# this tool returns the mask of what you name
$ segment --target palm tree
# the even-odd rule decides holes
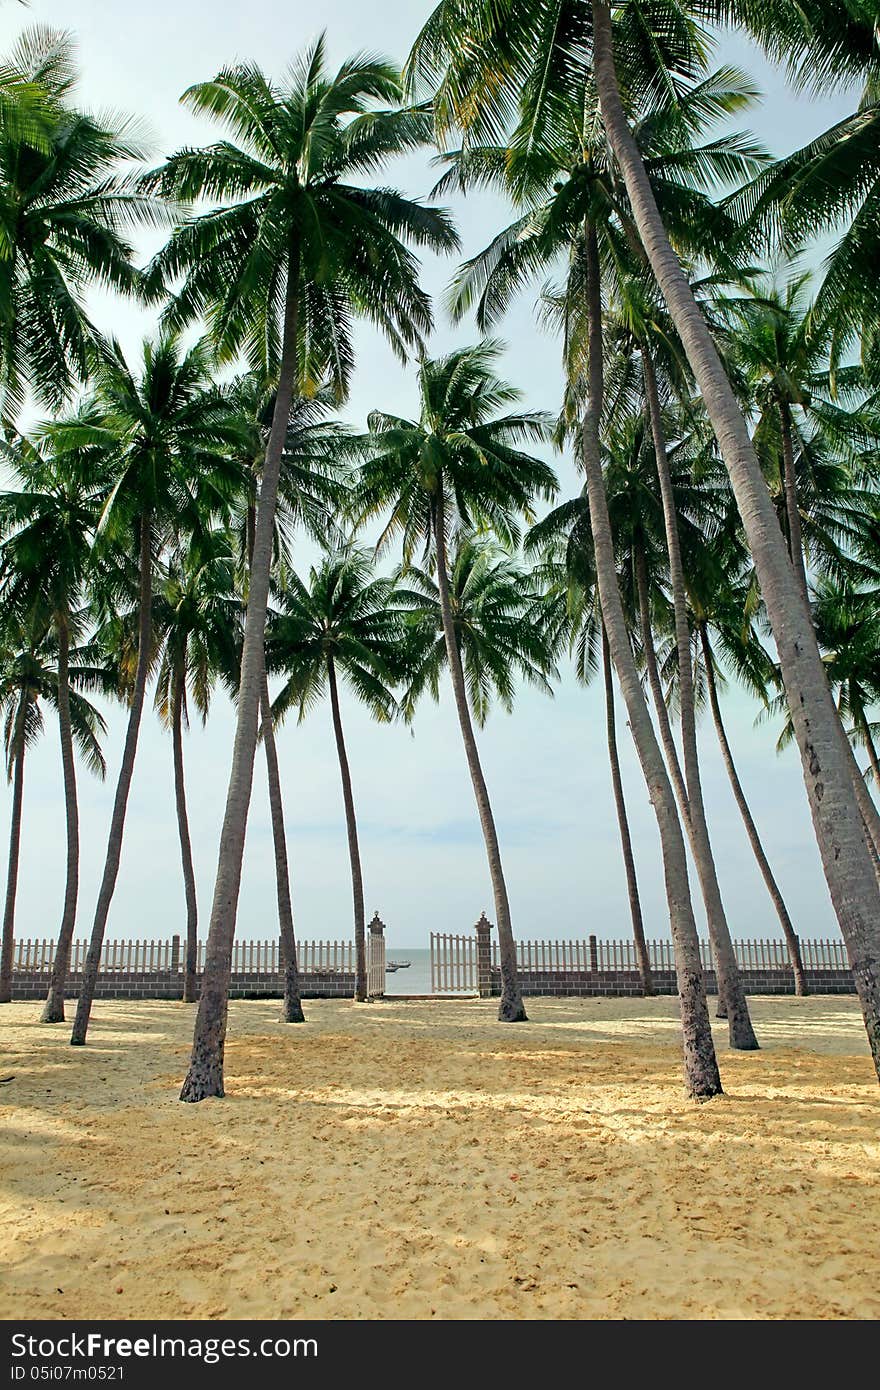
[[[684,11],[665,5],[648,22],[640,7],[619,7],[613,28],[610,8],[603,0],[560,6],[551,25],[542,0],[514,6],[490,0],[449,0],[438,7],[422,34],[415,58],[440,91],[438,114],[492,139],[507,121],[524,92],[538,97],[544,122],[549,119],[572,74],[589,63],[599,100],[603,124],[626,187],[639,237],[682,342],[720,446],[757,569],[794,718],[805,783],[826,876],[855,977],[872,1054],[880,1077],[880,938],[877,879],[865,839],[851,774],[850,760],[807,611],[794,574],[741,409],[688,280],[673,249],[621,97],[614,50],[624,57],[627,92],[643,90],[634,79],[634,57],[648,55],[647,81],[686,89],[693,79],[694,59],[705,51],[705,38]],[[683,31],[689,36],[683,57],[667,68],[662,61],[671,48],[664,40]],[[607,553],[610,566],[613,553],[609,536]],[[592,465],[598,482],[598,455]]]
[[[611,652],[598,603],[587,498],[583,495],[555,508],[526,534],[524,548],[527,554],[543,549],[545,557],[537,573],[545,587],[545,601],[549,609],[547,620],[559,636],[565,636],[574,655],[577,678],[586,686],[600,665],[597,648],[601,648],[608,753],[635,946],[644,996],[654,995],[650,956],[644,931],[642,911],[618,749]]]
[[[158,580],[152,615],[153,626],[160,643],[155,702],[163,721],[172,731],[176,807],[186,903],[186,942],[183,1001],[194,1002],[197,998],[197,900],[187,811],[183,748],[183,728],[190,722],[188,694],[204,725],[207,718],[214,684],[218,676],[233,694],[238,675],[240,605],[235,595],[231,539],[227,533],[218,530],[196,538],[188,550],[173,555]]]
[[[13,785],[13,796],[7,878],[0,960],[0,1003],[10,1002],[12,995],[14,928],[23,802],[25,754],[44,730],[41,702],[47,702],[59,709],[59,679],[57,646],[52,634],[43,629],[29,635],[12,619],[4,624],[0,653],[0,709],[2,713],[5,762],[8,779]],[[74,688],[67,693],[72,738],[93,771],[103,777],[105,768],[98,737],[106,730],[101,715],[83,694]],[[91,683],[92,670],[80,668],[74,659],[66,674],[71,686]]]
[[[71,640],[81,636],[82,608],[90,576],[91,546],[99,511],[103,478],[89,464],[89,460],[73,453],[60,455],[51,448],[51,432],[40,449],[21,437],[5,449],[7,459],[13,466],[17,488],[3,494],[0,514],[10,532],[0,548],[0,592],[11,610],[23,614],[27,630],[44,623],[50,628],[57,648],[57,699],[65,800],[67,844],[66,883],[61,924],[47,1000],[41,1017],[44,1022],[64,1022],[64,993],[77,907],[79,871],[79,827],[69,673]]]
[[[328,77],[322,39],[290,68],[283,86],[271,83],[257,67],[240,65],[188,90],[184,99],[190,107],[223,120],[233,137],[203,150],[185,150],[172,157],[153,182],[167,192],[188,200],[206,197],[226,205],[198,216],[178,230],[156,262],[155,274],[184,281],[171,311],[171,321],[183,323],[206,314],[221,357],[232,358],[245,351],[251,366],[277,377],[277,392],[263,469],[250,577],[235,739],[201,996],[190,1064],[180,1097],[189,1102],[223,1094],[223,1067],[229,974],[262,692],[263,646],[280,469],[292,401],[329,377],[340,396],[345,392],[352,361],[350,330],[353,317],[364,316],[381,328],[400,356],[418,345],[432,322],[428,301],[417,282],[417,263],[405,242],[442,251],[458,243],[449,218],[390,189],[365,187],[361,181],[395,155],[425,143],[431,126],[426,112],[416,109],[378,110],[376,103],[399,103],[403,94],[397,71],[387,63],[357,56]]]
[[[412,720],[419,697],[426,691],[439,701],[442,673],[451,667],[446,631],[444,589],[447,594],[456,658],[462,673],[469,715],[481,730],[485,725],[494,699],[508,712],[512,711],[517,676],[547,694],[554,694],[548,678],[556,673],[553,654],[559,642],[543,611],[543,598],[535,578],[494,541],[459,532],[454,553],[448,558],[448,585],[428,571],[411,565],[401,568],[398,601],[410,610],[418,641],[413,653],[413,667],[403,702],[406,717]],[[502,938],[502,997],[511,993],[505,978],[504,945]]]
[[[168,331],[154,341],[144,342],[139,373],[133,373],[117,343],[105,344],[95,362],[95,388],[76,419],[52,427],[56,448],[104,450],[112,486],[100,521],[101,543],[136,552],[138,618],[135,671],[131,682],[129,714],[108,839],[108,846],[71,1040],[73,1046],[85,1043],[107,919],[119,868],[126,811],[136,755],[140,721],[154,649],[152,615],[154,566],[160,546],[171,535],[202,528],[212,516],[227,513],[241,484],[241,471],[229,457],[239,437],[223,394],[210,385],[210,359],[204,342],[184,351],[176,334]],[[104,601],[112,605],[116,597],[111,588]],[[123,575],[125,595],[130,592],[128,573]]]
[[[273,557],[289,564],[294,531],[301,526],[317,543],[327,543],[334,535],[333,513],[342,506],[345,491],[342,475],[348,437],[343,425],[325,418],[333,402],[333,393],[326,388],[309,397],[297,396],[292,402],[280,470]],[[260,735],[265,748],[276,874],[276,885],[285,980],[282,1021],[303,1023],[281,784],[267,676],[263,670],[260,709]],[[235,378],[229,389],[229,399],[243,426],[243,447],[239,457],[249,482],[239,523],[241,566],[247,589],[255,539],[258,491],[274,409],[275,392],[266,385],[262,373],[254,371]]]
[[[721,1012],[728,1017],[731,1045],[743,1051],[758,1048],[726,918],[710,838],[703,797],[697,741],[694,681],[685,573],[682,557],[679,513],[672,479],[666,434],[651,349],[646,338],[641,347],[642,368],[661,497],[674,612],[680,716],[685,780],[680,796],[681,809],[689,834],[710,924]],[[654,680],[654,697],[659,712],[663,703],[662,692]],[[642,589],[643,612],[647,615],[649,605]]]
[[[270,620],[267,636],[267,668],[283,675],[283,683],[271,710],[275,721],[280,721],[295,706],[300,722],[328,691],[342,784],[351,869],[356,957],[355,1001],[364,1002],[367,997],[364,891],[352,779],[344,737],[339,695],[340,676],[376,719],[386,723],[398,711],[392,689],[406,673],[408,638],[391,579],[375,577],[368,553],[348,546],[325,556],[310,572],[307,585],[293,573],[284,573],[280,589],[280,612]]]
[[[535,497],[552,497],[557,485],[552,468],[521,450],[520,443],[546,439],[550,422],[543,414],[515,410],[520,394],[495,374],[500,345],[489,340],[433,361],[423,359],[419,371],[420,415],[414,421],[374,411],[369,418],[369,456],[361,470],[359,489],[364,518],[389,514],[378,545],[381,551],[397,533],[402,536],[404,566],[409,566],[420,543],[434,562],[447,659],[461,731],[487,852],[500,944],[502,985],[498,1019],[511,1023],[526,1018],[517,979],[515,943],[496,827],[472,725],[466,677],[456,635],[448,546],[452,532],[486,526],[506,545],[517,542],[516,514],[528,517]]]
[[[621,100],[615,65],[610,10],[603,0],[592,0],[594,53],[593,66],[605,127],[625,180],[643,244],[691,364],[724,459],[749,542],[777,646],[824,868],[858,990],[875,1067],[880,1079],[880,936],[877,880],[865,840],[846,750],[807,608],[780,533],[744,417],[688,281],[671,246]]]
[[[656,378],[648,342],[652,319],[632,291],[635,273],[644,269],[632,255],[636,236],[625,193],[608,150],[591,85],[582,78],[572,91],[560,90],[552,123],[535,131],[540,108],[522,98],[520,120],[507,149],[468,145],[454,157],[453,173],[461,186],[474,181],[501,183],[527,211],[457,274],[452,305],[458,315],[476,299],[478,324],[485,328],[506,304],[512,292],[566,249],[571,260],[564,309],[567,361],[570,373],[586,345],[585,275],[594,236],[599,270],[629,309],[630,339],[641,348],[646,406],[652,424],[667,526],[673,596],[681,638],[686,632],[686,600],[660,418]],[[749,83],[733,70],[722,69],[671,101],[666,91],[641,111],[637,134],[657,197],[673,223],[678,247],[694,252],[729,239],[704,188],[759,166],[761,150],[745,137],[727,135],[697,145],[696,137],[722,113],[737,111],[754,96]],[[716,957],[721,1005],[729,1021],[732,1046],[751,1050],[757,1046],[730,936],[702,802],[689,666],[681,676],[681,711],[687,785],[680,771],[665,707],[654,678],[652,687],[674,784],[696,862]],[[650,673],[654,676],[652,644],[645,644]],[[689,662],[689,643],[683,642],[682,659]]]
[[[131,176],[120,171],[120,164],[145,158],[145,140],[135,121],[106,112],[99,119],[76,110],[68,101],[76,77],[70,35],[40,27],[27,30],[20,38],[5,66],[45,94],[43,117],[36,136],[17,125],[0,125],[0,237],[4,247],[0,271],[0,412],[9,421],[21,410],[28,392],[57,409],[76,384],[87,377],[94,333],[83,300],[89,287],[97,282],[129,294],[140,286],[127,233],[137,223],[162,225],[168,210],[132,185]]]

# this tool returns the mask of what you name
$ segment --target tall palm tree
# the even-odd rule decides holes
[[[322,39],[292,65],[282,85],[272,83],[254,65],[226,69],[213,80],[190,88],[184,99],[192,109],[220,118],[233,137],[203,150],[185,150],[172,157],[153,181],[166,192],[190,200],[206,197],[222,206],[200,215],[177,231],[156,262],[155,274],[184,281],[170,315],[180,323],[206,314],[221,356],[232,358],[244,351],[251,366],[277,376],[277,392],[263,469],[250,578],[235,739],[203,981],[192,1055],[180,1098],[192,1102],[223,1094],[223,1063],[231,957],[262,692],[264,632],[281,461],[294,393],[308,394],[329,375],[340,397],[345,391],[352,363],[350,332],[353,317],[364,316],[382,329],[400,356],[418,345],[432,322],[428,301],[417,282],[417,261],[405,243],[442,250],[458,244],[453,227],[444,213],[407,199],[392,189],[364,186],[363,180],[392,156],[425,143],[430,131],[427,113],[417,109],[377,109],[402,100],[400,77],[391,64],[364,57],[353,57],[332,76],[326,72]]]
[[[592,0],[594,53],[593,66],[605,127],[625,179],[643,244],[686,351],[720,446],[749,542],[777,646],[824,868],[857,986],[875,1068],[880,1079],[880,897],[873,865],[865,840],[846,749],[807,608],[778,527],[745,420],[685,274],[671,246],[621,100],[613,48],[611,13],[604,0]]]
[[[565,638],[574,656],[577,678],[586,686],[600,666],[600,647],[605,705],[607,746],[635,946],[644,995],[654,994],[652,968],[646,939],[618,748],[611,653],[599,606],[593,562],[588,503],[584,494],[555,508],[525,534],[524,549],[527,554],[543,550],[544,558],[538,572],[545,591],[549,625]]]
[[[95,362],[93,392],[76,419],[52,427],[56,448],[104,450],[111,487],[100,522],[100,541],[127,554],[136,554],[138,620],[135,670],[131,684],[128,722],[108,838],[107,850],[71,1040],[72,1045],[85,1044],[107,919],[118,873],[127,805],[149,672],[154,656],[152,614],[154,565],[163,542],[188,528],[196,532],[213,516],[227,513],[241,484],[241,471],[229,456],[238,439],[237,424],[222,393],[210,384],[210,358],[204,342],[184,350],[176,333],[168,332],[144,344],[138,372],[132,371],[117,343],[105,344]],[[114,603],[111,586],[105,602]],[[130,592],[126,573],[124,593]]]
[[[508,712],[512,710],[517,676],[551,696],[550,675],[556,675],[554,652],[558,644],[552,628],[544,619],[540,590],[535,578],[494,541],[476,538],[462,531],[448,560],[448,583],[444,585],[440,576],[410,565],[401,570],[399,601],[410,610],[419,640],[413,654],[413,668],[403,702],[406,717],[413,719],[418,698],[426,691],[439,701],[442,673],[452,671],[446,621],[451,623],[454,653],[463,678],[469,714],[480,729],[484,727],[494,699]],[[502,969],[502,1002],[513,994],[506,979],[505,942],[499,928]],[[510,1021],[500,1009],[501,1021]]]
[[[334,401],[333,392],[325,388],[311,397],[298,396],[292,401],[280,470],[273,551],[275,562],[290,562],[294,533],[300,527],[319,544],[332,543],[334,532],[333,514],[342,506],[345,491],[342,473],[349,435],[341,424],[325,418]],[[284,962],[285,979],[282,1021],[303,1023],[280,773],[267,676],[263,671],[260,708],[260,734],[265,750],[275,862],[279,923]],[[252,371],[236,378],[229,387],[229,398],[243,425],[243,447],[239,458],[250,482],[239,521],[241,564],[246,590],[253,558],[259,486],[274,409],[275,393],[266,383],[262,372]]]
[[[712,932],[712,939],[720,1004],[728,1019],[731,1045],[741,1050],[754,1050],[758,1045],[749,1013],[721,895],[704,804],[698,752],[691,635],[680,531],[680,518],[671,473],[667,438],[650,341],[647,334],[641,344],[642,370],[663,511],[675,626],[680,717],[686,790],[681,810],[689,833]],[[664,700],[655,682],[654,693],[658,711]]]
[[[23,805],[25,755],[44,729],[42,702],[59,707],[58,653],[54,635],[44,629],[28,634],[12,619],[4,624],[0,644],[0,709],[2,713],[5,763],[8,780],[14,784],[0,963],[0,1004],[12,999],[14,929]],[[102,717],[84,694],[72,687],[67,694],[72,738],[92,770],[103,776],[105,767],[98,737],[106,730]],[[67,681],[74,687],[82,680],[87,687],[91,682],[91,672],[71,663],[66,673]]]
[[[434,561],[445,647],[457,712],[487,852],[500,944],[502,991],[498,1017],[512,1023],[526,1018],[517,978],[515,943],[496,827],[473,730],[466,677],[456,635],[448,546],[454,532],[485,525],[505,544],[517,541],[516,514],[529,517],[534,499],[553,496],[557,485],[552,468],[519,448],[523,442],[544,440],[549,434],[549,420],[543,414],[516,409],[520,393],[495,373],[501,345],[488,341],[435,360],[422,360],[418,374],[420,406],[419,418],[411,420],[374,411],[369,418],[369,456],[361,470],[359,488],[363,517],[388,516],[378,545],[381,551],[396,534],[402,537],[404,566],[409,566],[420,544]]]
[[[369,554],[349,546],[329,554],[309,570],[308,584],[292,573],[285,573],[280,588],[280,612],[271,618],[267,635],[267,666],[284,677],[271,711],[277,722],[295,707],[300,722],[328,691],[342,785],[351,869],[356,957],[355,1000],[363,1003],[367,997],[364,891],[352,779],[345,743],[339,695],[339,677],[380,722],[388,722],[398,711],[392,690],[408,670],[408,637],[391,579],[375,577]]]
[[[82,607],[91,575],[92,543],[100,509],[104,478],[85,455],[53,451],[49,432],[41,449],[21,437],[3,450],[12,467],[15,486],[2,495],[0,516],[10,532],[0,548],[0,593],[11,610],[25,615],[26,628],[46,622],[57,646],[57,699],[65,800],[67,847],[66,884],[58,943],[42,1022],[64,1022],[64,993],[77,908],[79,873],[79,826],[69,672],[71,642],[82,637]]]
[[[656,380],[648,341],[650,318],[634,300],[630,285],[642,267],[632,251],[637,239],[625,191],[607,146],[592,86],[582,78],[573,90],[559,92],[552,122],[535,130],[540,107],[521,97],[520,119],[506,149],[468,144],[454,157],[453,172],[462,186],[474,180],[502,183],[517,203],[528,204],[522,216],[458,273],[452,305],[458,315],[476,298],[478,323],[485,327],[506,304],[512,291],[565,250],[570,260],[565,321],[567,363],[570,373],[589,334],[576,321],[586,321],[585,273],[595,239],[599,272],[628,301],[630,334],[641,348],[647,413],[652,424],[667,527],[672,589],[684,660],[690,662],[686,631],[686,601],[665,453]],[[723,68],[674,98],[648,96],[636,133],[657,196],[675,228],[676,246],[694,254],[711,245],[724,246],[728,238],[706,190],[735,174],[744,175],[761,163],[762,151],[745,136],[725,135],[697,142],[720,114],[736,112],[754,96],[750,84],[737,72]],[[702,800],[689,668],[681,673],[681,708],[686,777],[681,775],[665,707],[654,676],[652,643],[645,647],[663,738],[682,815],[695,858],[715,952],[722,1009],[728,1018],[732,1046],[749,1050],[757,1046],[724,909]]]
[[[626,92],[640,94],[633,58],[645,54],[651,63],[645,79],[687,89],[694,77],[695,55],[701,64],[707,41],[688,13],[669,3],[647,18],[640,6],[618,6],[613,15],[604,0],[554,6],[554,23],[543,0],[514,5],[508,0],[449,0],[438,7],[422,34],[414,60],[440,90],[438,117],[479,131],[479,137],[493,139],[516,110],[521,93],[537,94],[545,122],[551,118],[560,92],[587,63],[596,85],[604,128],[626,186],[640,240],[677,329],[711,420],[755,561],[794,718],[805,783],[826,876],[855,977],[875,1067],[880,1077],[880,937],[877,878],[865,839],[847,749],[810,622],[741,409],[688,279],[673,248],[622,99],[616,59],[623,61]],[[684,32],[688,40],[683,57],[657,65],[658,52],[664,59],[669,35]],[[803,24],[804,46],[812,39]]]
[[[183,729],[189,722],[189,699],[205,724],[216,679],[220,679],[233,694],[238,675],[240,605],[235,593],[231,537],[220,529],[194,539],[186,550],[173,554],[157,580],[152,620],[160,646],[155,702],[163,721],[172,733],[176,808],[186,904],[186,941],[183,1002],[194,1002],[197,998],[197,904],[184,775]]]
[[[9,68],[45,93],[44,116],[37,138],[18,127],[0,126],[0,236],[4,249],[0,264],[0,409],[7,421],[19,414],[28,392],[56,409],[76,385],[87,377],[94,332],[86,311],[85,294],[97,282],[128,294],[138,289],[141,280],[133,265],[129,231],[138,224],[164,225],[169,211],[135,186],[120,166],[147,157],[145,138],[136,121],[109,113],[94,118],[69,104],[76,76],[71,36],[39,26],[23,33],[7,62]]]

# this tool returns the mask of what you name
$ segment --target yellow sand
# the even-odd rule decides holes
[[[0,1009],[0,1075],[15,1074],[1,1090],[0,1316],[9,1317],[631,1318],[875,1318],[880,1316],[880,1098],[854,999],[753,1000],[763,1051],[749,1055],[720,1053],[727,1096],[702,1107],[686,1101],[681,1087],[674,1000],[530,1001],[530,1026],[499,1026],[491,1002],[309,1003],[306,1027],[280,1026],[274,1001],[232,1005],[227,1060],[227,1099],[186,1107],[175,1099],[191,1036],[193,1008],[173,1003],[98,1003],[86,1049],[70,1049],[66,1030],[39,1025],[34,1004]]]

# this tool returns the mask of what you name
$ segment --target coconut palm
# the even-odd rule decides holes
[[[321,544],[333,537],[333,513],[341,507],[345,492],[342,473],[348,437],[343,425],[325,418],[334,403],[333,393],[326,388],[309,397],[298,396],[292,401],[280,471],[272,558],[289,564],[294,534],[299,527]],[[238,375],[228,387],[228,399],[242,426],[242,446],[237,457],[248,481],[236,519],[243,590],[247,593],[255,539],[258,493],[275,404],[275,392],[259,370]],[[265,750],[275,863],[279,926],[285,977],[282,1022],[303,1022],[281,783],[267,676],[263,671],[260,707],[260,734]]]
[[[133,225],[163,225],[169,213],[154,198],[137,189],[119,165],[146,157],[146,142],[135,121],[108,112],[96,118],[77,110],[69,101],[76,76],[71,36],[38,26],[23,33],[6,65],[46,94],[42,131],[35,139],[19,128],[0,127],[0,236],[4,249],[0,262],[0,408],[5,419],[15,419],[28,393],[56,408],[87,373],[94,332],[85,307],[86,290],[98,283],[129,294],[140,286],[128,236]]]
[[[618,6],[613,16],[604,0],[592,0],[592,5],[498,4],[493,0],[446,0],[429,19],[412,60],[439,91],[438,116],[478,132],[478,138],[498,141],[499,127],[505,127],[524,92],[539,103],[543,122],[551,120],[561,91],[570,85],[572,72],[589,68],[596,85],[604,128],[626,186],[640,240],[681,339],[719,443],[756,566],[795,723],[806,788],[829,887],[855,977],[872,1054],[880,1077],[880,937],[877,878],[865,838],[846,748],[809,617],[781,535],[745,419],[687,277],[673,249],[624,105],[631,92],[641,96],[644,85],[634,80],[638,55],[649,58],[645,81],[687,88],[694,79],[694,56],[702,60],[707,42],[686,11],[670,3],[647,18],[640,6]],[[690,39],[679,58],[667,38],[684,33]],[[601,461],[596,448],[590,466],[598,484]],[[610,573],[613,551],[609,535],[605,549]],[[626,80],[618,80],[618,59]]]
[[[352,364],[351,327],[354,317],[365,317],[381,329],[401,357],[417,346],[432,323],[428,301],[418,284],[416,260],[406,243],[441,250],[454,248],[457,240],[449,218],[390,189],[365,186],[363,181],[393,156],[425,143],[430,128],[426,112],[409,108],[379,109],[403,98],[399,75],[389,63],[358,56],[345,63],[334,76],[326,72],[322,39],[293,64],[281,85],[270,82],[257,67],[240,65],[188,90],[184,99],[190,107],[224,122],[232,138],[202,150],[184,150],[170,159],[152,183],[185,200],[207,198],[222,205],[193,219],[176,232],[154,266],[155,275],[183,281],[169,316],[174,323],[206,316],[220,355],[231,359],[244,352],[251,366],[277,378],[277,392],[263,469],[250,576],[235,741],[194,1047],[181,1099],[193,1101],[223,1094],[223,1066],[229,975],[262,691],[263,646],[280,469],[292,401],[329,378],[340,397],[345,392]]]
[[[502,988],[498,1019],[512,1023],[526,1018],[517,979],[515,942],[497,832],[473,730],[466,675],[456,637],[448,548],[453,532],[485,526],[507,545],[517,541],[516,514],[529,517],[534,499],[553,496],[557,485],[552,468],[519,448],[521,443],[546,439],[550,421],[543,414],[516,409],[520,394],[495,373],[501,345],[487,341],[434,360],[422,360],[418,375],[421,413],[411,420],[375,411],[369,416],[368,458],[362,466],[358,488],[363,517],[386,517],[378,548],[382,551],[396,535],[401,535],[404,566],[409,566],[418,547],[433,558],[449,669],[461,731],[487,852],[500,944]]]
[[[484,728],[494,698],[508,712],[512,711],[516,676],[551,696],[550,675],[558,675],[554,663],[555,639],[541,612],[541,592],[535,578],[494,541],[461,535],[449,563],[449,592],[454,633],[463,670],[470,711],[478,727]],[[423,650],[417,651],[403,703],[407,716],[413,717],[418,699],[426,691],[439,701],[442,675],[448,665],[440,586],[427,570],[410,565],[400,571],[397,599],[411,614],[423,636]]]
[[[706,324],[670,242],[626,115],[617,79],[610,10],[603,0],[593,0],[593,66],[605,127],[628,188],[641,240],[686,351],[720,446],[749,542],[777,647],[824,868],[858,989],[875,1068],[880,1079],[880,940],[878,886],[863,830],[848,757],[807,608],[786,551],[743,416]]]
[[[644,995],[654,995],[653,978],[644,925],[618,748],[611,654],[598,603],[587,498],[583,495],[557,507],[525,534],[524,549],[527,554],[542,550],[545,555],[538,571],[549,610],[548,621],[558,635],[564,637],[575,658],[575,671],[580,682],[587,686],[599,667],[599,647],[604,689],[607,746],[635,946]]]
[[[163,722],[172,732],[176,808],[186,904],[186,943],[183,1000],[188,1003],[197,1000],[197,903],[185,787],[183,743],[183,730],[189,723],[189,706],[194,706],[204,725],[207,719],[213,689],[218,678],[233,694],[238,675],[240,605],[235,593],[231,537],[221,529],[193,539],[187,550],[174,553],[157,577],[152,623],[160,647],[155,702]]]
[[[281,674],[284,680],[272,707],[273,718],[279,722],[294,708],[300,721],[328,692],[342,784],[351,869],[356,957],[355,1000],[363,1003],[367,998],[364,891],[352,779],[344,737],[339,690],[340,678],[378,721],[387,722],[398,712],[392,689],[407,672],[409,639],[391,580],[375,576],[369,554],[348,545],[323,557],[311,570],[306,584],[293,573],[284,573],[279,591],[279,612],[271,618],[267,635],[267,662],[269,670]]]
[[[15,914],[23,803],[25,756],[44,730],[43,704],[48,703],[59,710],[58,650],[54,635],[45,628],[29,635],[11,616],[4,624],[0,641],[0,711],[2,715],[6,773],[13,787],[8,864],[0,960],[0,1004],[11,1001]],[[105,767],[98,737],[106,730],[101,714],[76,687],[80,683],[89,688],[93,674],[91,667],[80,668],[75,652],[66,674],[70,688],[67,694],[72,740],[93,771],[103,777]]]
[[[13,487],[0,500],[0,517],[9,533],[0,550],[0,593],[10,610],[23,615],[26,629],[46,623],[57,648],[57,700],[64,786],[67,842],[66,883],[58,943],[42,1022],[64,1022],[64,993],[77,907],[79,871],[79,827],[69,673],[71,642],[82,637],[83,606],[91,576],[92,542],[102,501],[104,478],[85,454],[59,454],[51,448],[51,431],[40,449],[21,437],[5,447],[6,458],[13,470]]]
[[[751,1020],[723,904],[704,805],[698,753],[690,625],[688,613],[685,569],[682,558],[682,500],[674,488],[666,419],[662,410],[655,356],[658,346],[669,342],[669,333],[657,324],[649,301],[639,301],[630,296],[625,308],[633,346],[637,346],[640,358],[643,393],[648,416],[661,503],[676,638],[677,670],[684,771],[682,780],[659,680],[650,629],[650,604],[643,547],[638,553],[637,578],[646,657],[652,690],[684,823],[687,828],[706,908],[722,1013],[728,1017],[731,1046],[741,1050],[754,1050],[758,1045]],[[704,537],[707,530],[707,512],[690,516]],[[672,446],[679,459],[689,434],[685,428],[684,436]],[[689,485],[691,503],[704,491]],[[698,435],[697,454],[701,452]]]
[[[119,869],[126,810],[136,755],[140,722],[154,648],[152,618],[154,568],[158,552],[171,535],[202,529],[213,516],[224,516],[241,486],[241,471],[230,455],[238,441],[237,424],[222,393],[210,384],[210,358],[204,342],[184,350],[176,333],[166,331],[154,341],[144,342],[139,370],[130,368],[117,342],[103,345],[94,365],[94,390],[76,418],[52,427],[55,448],[103,450],[111,487],[100,521],[100,544],[136,558],[138,616],[135,670],[131,681],[128,723],[110,826],[106,856],[71,1041],[75,1046],[85,1043],[107,919]],[[131,566],[119,575],[125,597],[130,594]],[[103,602],[114,604],[112,580],[107,580]]]
[[[585,272],[595,239],[599,272],[626,304],[630,339],[642,347],[644,387],[657,450],[661,492],[666,504],[672,590],[681,633],[686,633],[686,602],[667,473],[653,358],[647,347],[650,299],[633,293],[634,272],[643,269],[631,250],[637,239],[625,192],[607,146],[591,84],[583,79],[567,93],[560,89],[552,123],[535,131],[539,107],[521,97],[519,122],[506,149],[468,145],[454,157],[453,172],[459,185],[475,181],[502,183],[517,202],[528,204],[522,216],[458,273],[451,301],[457,315],[476,299],[478,324],[485,327],[504,308],[512,292],[565,251],[570,263],[564,310],[567,367],[571,376],[586,347]],[[733,70],[721,69],[683,93],[647,100],[636,133],[660,204],[675,229],[676,246],[692,254],[708,246],[725,246],[732,233],[718,222],[718,210],[704,189],[759,166],[763,152],[744,136],[726,135],[698,144],[696,138],[722,114],[737,111],[754,96],[750,84]],[[757,1046],[728,928],[702,802],[689,671],[684,670],[680,685],[687,785],[681,774],[664,704],[655,679],[652,686],[679,804],[695,857],[715,951],[723,1010],[729,1019],[732,1046],[751,1049]],[[653,677],[653,651],[650,641],[645,650]],[[683,659],[689,661],[689,644],[684,641]]]
[[[426,692],[438,701],[444,672],[452,667],[446,620],[452,628],[454,655],[463,679],[469,717],[482,729],[495,700],[508,712],[512,709],[517,677],[552,696],[549,677],[556,674],[554,652],[558,642],[542,611],[542,599],[536,580],[496,542],[459,533],[454,551],[448,558],[448,581],[414,565],[404,566],[400,573],[399,602],[410,610],[419,641],[413,655],[413,667],[403,701],[406,718],[413,719],[418,699]],[[512,995],[505,976],[503,939],[499,929],[502,951],[502,998]]]

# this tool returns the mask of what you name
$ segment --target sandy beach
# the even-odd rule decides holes
[[[176,1098],[191,1039],[193,1007],[172,1003],[97,1003],[87,1048],[67,1047],[68,1031],[39,1024],[33,1003],[0,1009],[0,1075],[14,1078],[0,1089],[2,1176],[0,1210],[1,1316],[37,1318],[880,1318],[880,1103],[855,999],[754,999],[760,1054],[730,1054],[717,1027],[726,1097],[698,1107],[682,1095],[674,1000],[531,1000],[529,1026],[499,1026],[492,1001],[386,1003],[310,1002],[305,1027],[281,1026],[273,1000],[231,1005],[226,1100],[185,1107]]]

